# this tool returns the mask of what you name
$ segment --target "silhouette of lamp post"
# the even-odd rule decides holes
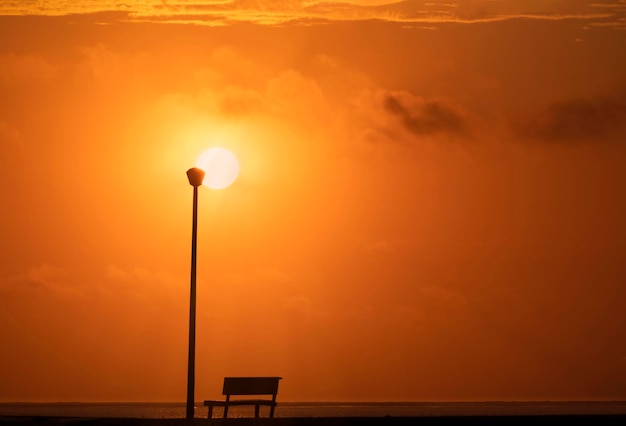
[[[202,185],[205,177],[205,170],[209,173],[205,185],[212,189],[222,189],[228,186],[237,178],[239,171],[239,165],[235,156],[228,150],[216,147],[206,150],[198,159],[197,165],[203,168],[195,167],[186,171],[189,182],[193,187],[193,209],[192,232],[190,301],[188,367],[188,379],[186,413],[186,419],[194,419],[195,360],[196,308],[196,257],[197,235],[197,215],[198,187]]]
[[[187,175],[189,182],[193,187],[193,208],[192,231],[191,264],[190,306],[189,329],[188,371],[187,403],[186,408],[186,418],[191,420],[194,416],[194,399],[195,377],[195,340],[196,318],[196,257],[197,235],[197,211],[198,189],[204,179],[205,173],[202,169],[194,167],[187,171]]]

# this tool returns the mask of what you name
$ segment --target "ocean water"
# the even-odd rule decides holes
[[[600,414],[619,414],[626,415],[626,401],[570,401],[512,402],[417,402],[327,403],[315,402],[308,403],[280,402],[275,412],[275,417],[339,417],[436,416],[509,415],[575,415]],[[76,417],[141,418],[185,418],[185,403],[0,403],[0,416],[31,416]],[[253,407],[230,407],[229,417],[250,417],[254,416]],[[201,403],[197,403],[195,417],[207,417],[207,409]],[[261,407],[261,416],[268,416],[268,407]],[[222,413],[221,408],[215,408],[214,417],[221,417]]]

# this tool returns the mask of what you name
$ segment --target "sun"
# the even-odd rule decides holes
[[[199,157],[195,166],[205,171],[205,176],[202,184],[213,189],[222,189],[227,187],[233,183],[238,176],[239,172],[239,164],[237,159],[233,153],[224,148],[214,147],[203,152]]]

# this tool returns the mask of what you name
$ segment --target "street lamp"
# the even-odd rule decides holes
[[[190,300],[188,366],[186,419],[194,419],[195,362],[196,306],[196,257],[197,235],[197,211],[198,187],[202,185],[206,174],[208,174],[205,185],[213,189],[222,189],[232,184],[239,174],[239,164],[235,156],[228,150],[221,148],[211,148],[201,154],[196,166],[186,171],[189,182],[193,187],[193,208],[192,231]]]
[[[194,416],[194,400],[195,378],[195,340],[196,318],[196,257],[197,235],[197,210],[198,188],[202,183],[205,173],[202,169],[194,167],[187,171],[187,175],[189,182],[193,187],[193,207],[192,230],[191,265],[190,305],[189,328],[188,370],[187,404],[186,407],[186,418],[191,420]]]

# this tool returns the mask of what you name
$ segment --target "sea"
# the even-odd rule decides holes
[[[376,417],[395,416],[400,417],[439,416],[530,415],[595,415],[599,414],[626,415],[626,401],[490,401],[486,402],[286,402],[278,404],[274,417]],[[185,418],[186,403],[64,403],[0,403],[0,416],[24,416],[102,418]],[[254,415],[252,407],[230,407],[228,418],[249,417]],[[195,417],[207,417],[207,409],[201,403],[197,403],[195,409]],[[221,417],[222,413],[220,408],[215,408],[213,417]],[[260,415],[267,416],[262,407]]]

